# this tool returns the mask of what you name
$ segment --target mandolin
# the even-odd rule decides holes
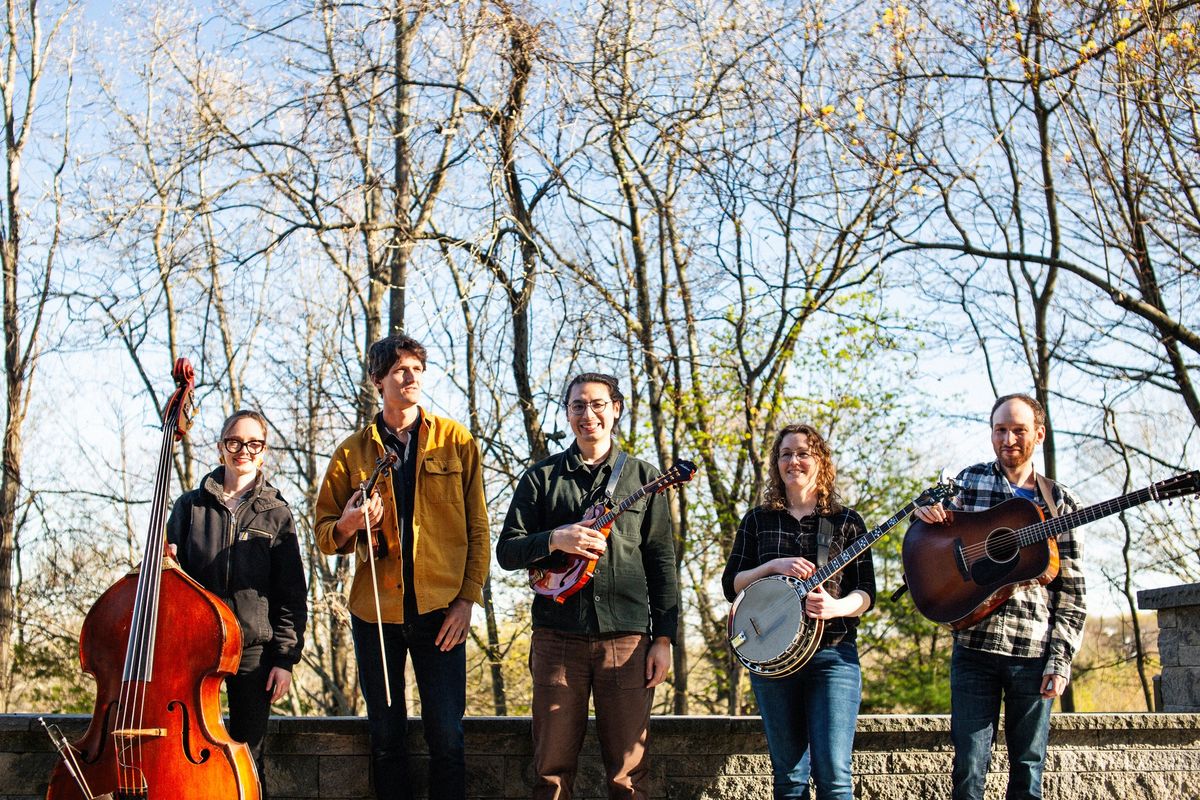
[[[528,574],[529,584],[535,593],[551,597],[557,603],[564,603],[566,599],[584,588],[590,582],[599,560],[568,553],[564,565],[530,568]],[[641,487],[612,509],[601,505],[590,509],[582,524],[601,532],[606,539],[614,521],[643,497],[662,492],[671,487],[688,482],[696,472],[696,466],[692,461],[680,460],[657,478]]]

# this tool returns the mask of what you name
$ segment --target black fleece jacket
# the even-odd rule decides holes
[[[182,495],[176,502],[167,525],[167,540],[177,546],[177,557],[185,572],[225,602],[238,618],[243,634],[243,649],[262,645],[266,662],[290,670],[300,659],[307,619],[306,583],[291,511],[276,489],[259,476],[249,498],[233,514],[217,496],[223,484],[223,466],[203,478],[200,487]]]

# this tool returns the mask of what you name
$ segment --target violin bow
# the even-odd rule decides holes
[[[374,605],[376,613],[377,625],[385,690],[385,698],[388,708],[392,705],[389,670],[386,656],[384,630],[381,609],[377,570],[375,564],[376,559],[369,515],[364,513],[366,548],[366,557],[370,566]],[[366,503],[379,478],[394,466],[398,460],[396,453],[389,449],[384,456],[377,460],[375,467],[369,479],[360,486],[360,507]]]

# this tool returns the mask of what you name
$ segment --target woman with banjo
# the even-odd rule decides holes
[[[852,798],[851,754],[861,693],[861,676],[855,639],[858,618],[873,605],[876,591],[872,559],[869,548],[840,570],[836,576],[804,596],[803,617],[824,622],[811,656],[793,659],[803,665],[796,669],[750,670],[750,678],[764,724],[772,763],[775,799],[809,797],[809,778],[811,773],[819,800]],[[771,448],[769,477],[762,504],[750,510],[741,522],[721,584],[730,602],[752,584],[771,575],[803,581],[847,545],[867,533],[864,522],[856,512],[839,504],[834,485],[836,472],[827,443],[810,425],[796,424],[780,429]],[[786,634],[788,646],[807,647],[795,630]],[[750,634],[768,638],[774,631],[757,629]]]

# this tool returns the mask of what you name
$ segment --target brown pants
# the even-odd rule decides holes
[[[533,682],[533,725],[535,782],[533,800],[570,800],[587,723],[589,693],[594,696],[596,725],[610,798],[647,798],[648,765],[646,748],[653,689],[646,688],[645,668],[650,636],[643,634],[620,634],[602,637],[566,634],[547,629],[534,630],[529,663]]]

